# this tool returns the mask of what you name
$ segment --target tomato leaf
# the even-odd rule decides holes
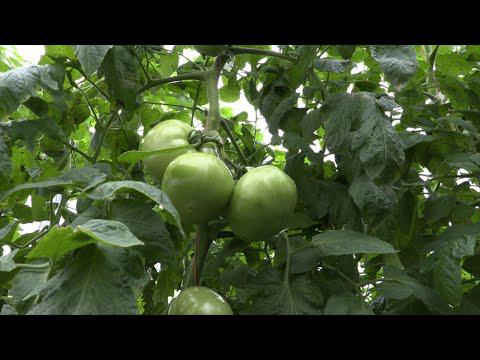
[[[177,147],[168,148],[157,150],[145,151],[135,150],[131,150],[123,153],[118,157],[118,161],[124,163],[134,164],[152,155],[163,153],[167,153],[181,149],[192,148],[194,147],[189,144],[188,145],[176,146]]]
[[[35,247],[26,257],[30,259],[42,258],[59,259],[65,254],[76,249],[95,242],[96,241],[92,238],[75,234],[71,227],[59,228],[61,227],[55,227],[41,238]]]
[[[179,215],[177,211],[166,194],[159,189],[151,185],[137,181],[112,181],[101,185],[96,188],[87,195],[94,200],[101,200],[111,198],[119,191],[127,191],[134,190],[146,196],[164,208],[167,212],[173,216],[181,232],[183,232]]]
[[[74,48],[75,54],[79,61],[86,75],[90,76],[96,72],[100,67],[107,53],[114,45],[75,45]]]
[[[342,293],[344,294],[335,295],[329,298],[326,305],[325,310],[325,315],[374,315],[368,304],[357,296],[351,293]]]
[[[79,249],[65,267],[57,273],[35,292],[42,296],[42,301],[33,307],[28,313],[34,315],[60,315],[64,314],[75,315],[98,315],[117,314],[134,315],[138,313],[133,287],[144,280],[145,273],[139,274],[129,263],[135,264],[141,260],[137,257],[132,255],[125,249],[116,247],[105,247],[92,245]],[[125,279],[130,279],[126,284]]]
[[[404,45],[374,45],[370,46],[372,56],[380,65],[385,75],[386,79],[399,89],[403,88],[411,77],[417,72],[419,66],[414,48],[412,46]]]
[[[119,247],[128,247],[140,245],[144,245],[145,244],[133,235],[127,226],[120,222],[112,220],[94,219],[76,227],[75,232],[80,232],[100,242]]]

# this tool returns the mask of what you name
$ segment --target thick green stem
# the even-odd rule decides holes
[[[105,139],[110,126],[112,123],[114,119],[118,114],[117,113],[113,113],[110,118],[105,125],[102,131],[100,139],[94,154],[92,157],[92,163],[96,163]]]
[[[235,148],[243,164],[243,165],[247,165],[247,160],[240,148],[233,134],[228,125],[227,121],[223,119],[221,119],[220,124],[227,134],[227,135]]]
[[[202,71],[197,71],[166,78],[152,80],[148,82],[138,90],[139,94],[144,92],[150,89],[164,84],[181,81],[188,80],[204,80],[206,72]]]
[[[187,271],[187,275],[184,282],[183,289],[191,286],[199,286],[201,282],[201,275],[205,262],[212,239],[209,238],[208,233],[208,224],[198,224],[196,230],[194,245],[194,256],[190,265]]]
[[[236,47],[232,47],[229,49],[234,55],[246,54],[261,55],[281,58],[288,61],[296,63],[297,59],[288,55],[273,51],[258,49],[252,48]]]
[[[219,102],[218,81],[218,77],[216,73],[212,70],[206,73],[205,83],[207,92],[208,102],[209,106],[208,115],[205,126],[205,130],[212,131],[218,131],[220,124],[220,107]]]

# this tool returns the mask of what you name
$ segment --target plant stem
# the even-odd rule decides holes
[[[208,233],[208,224],[198,224],[196,230],[195,249],[194,256],[192,260],[192,267],[194,286],[199,286],[201,282],[201,275],[208,252],[212,239],[209,238]]]
[[[201,81],[205,79],[206,72],[202,71],[195,71],[197,72],[192,72],[178,75],[176,76],[148,81],[145,85],[141,87],[138,91],[139,94],[144,92],[150,89],[164,84],[181,81],[188,80],[199,80]]]
[[[297,59],[291,56],[277,52],[268,50],[257,49],[253,48],[237,47],[232,47],[228,50],[231,51],[234,55],[246,54],[261,55],[281,58],[289,61],[295,63],[297,62]]]
[[[110,101],[110,98],[108,94],[104,91],[96,84],[91,80],[90,80],[84,72],[79,64],[73,64],[72,62],[71,67],[72,67],[78,71],[79,71],[82,76],[93,86],[109,101]]]
[[[358,289],[359,284],[356,283],[352,280],[346,275],[335,267],[329,265],[324,263],[322,263],[322,267],[328,270],[334,271],[335,272],[349,283],[351,284],[353,289],[363,298],[363,293]]]
[[[194,101],[192,108],[191,119],[191,125],[193,128],[193,122],[195,114],[196,109],[197,111],[197,106],[198,98],[200,93],[201,83],[198,83],[196,91],[196,93]]]
[[[96,163],[105,139],[109,128],[113,121],[116,115],[118,115],[117,113],[113,113],[110,118],[105,125],[102,132],[101,137],[99,141],[98,145],[93,156],[92,157],[92,163]]]
[[[66,75],[71,85],[79,91],[84,97],[95,119],[97,123],[101,124],[95,111],[93,106],[90,101],[87,95],[73,79],[71,75],[71,72],[66,72]]]
[[[47,263],[41,264],[17,264],[15,265],[19,268],[32,269],[44,269],[50,266],[48,262]]]
[[[205,126],[205,130],[214,130],[218,131],[220,123],[220,107],[219,103],[218,82],[218,78],[214,71],[208,71],[206,78],[206,85],[208,101],[209,107],[208,114]]]
[[[71,144],[67,141],[62,141],[62,143],[68,147],[73,151],[78,153],[87,159],[88,161],[92,162],[92,158],[87,154],[77,148],[73,145]]]
[[[230,129],[226,120],[222,118],[220,121],[220,123],[223,129],[224,129],[236,150],[243,164],[243,165],[247,165],[248,163],[236,140],[233,134]]]

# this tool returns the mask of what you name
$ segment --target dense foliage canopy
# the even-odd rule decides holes
[[[480,46],[331,45],[225,46],[163,45],[47,45],[38,64],[29,65],[15,53],[0,45],[0,306],[2,314],[168,314],[170,300],[181,290],[195,285],[210,289],[221,296],[236,314],[480,314],[479,179],[480,167]],[[236,182],[251,169],[270,164],[284,171],[295,183],[297,197],[294,212],[275,235],[249,241],[237,237],[225,210],[201,225],[183,221],[173,203],[146,165],[153,156],[168,158],[169,154],[202,151],[209,142],[209,155],[224,161]],[[180,146],[165,149],[141,148],[142,138],[159,123],[174,119],[194,128]],[[261,190],[258,198],[271,199],[271,206],[250,208],[260,215],[244,214],[243,223],[262,219],[291,206]],[[245,98],[255,111],[234,112],[229,105]],[[191,197],[181,193],[184,208]]]

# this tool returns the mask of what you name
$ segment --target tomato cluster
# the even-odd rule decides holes
[[[207,146],[197,149],[189,143],[189,136],[193,129],[179,120],[168,120],[160,123],[149,131],[140,145],[140,149],[148,151],[173,148],[174,150],[152,155],[144,160],[145,169],[161,184],[162,190],[167,194],[180,215],[182,222],[189,224],[205,224],[221,215],[227,219],[234,234],[239,238],[248,242],[265,240],[275,235],[285,227],[289,217],[293,214],[297,200],[296,186],[293,180],[281,170],[274,166],[268,165],[250,169],[235,183],[232,173],[222,160],[217,157],[214,148]],[[192,314],[209,313],[204,308],[191,305],[198,299],[214,298],[216,297],[202,289],[196,288],[184,290],[175,302],[184,305],[176,305],[173,312],[177,313],[190,306]]]

